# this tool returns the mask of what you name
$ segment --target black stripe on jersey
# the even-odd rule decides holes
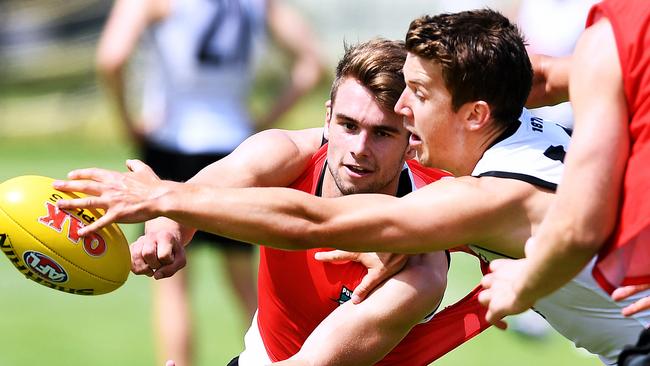
[[[560,126],[571,138],[573,131],[573,130],[569,128],[559,124],[557,125]]]
[[[510,259],[518,259],[513,257],[488,249],[487,249],[481,246],[473,244],[470,244],[473,246],[482,250],[493,254],[499,256]],[[484,257],[483,260],[485,260]]]
[[[497,171],[489,171],[480,174],[476,177],[491,177],[513,179],[520,180],[555,192],[557,188],[557,184],[540,179],[540,178],[525,174],[511,172]]]
[[[322,188],[325,174],[327,167],[327,163],[326,161],[323,165],[322,171],[321,171],[317,185],[314,195],[318,197],[322,197]]]
[[[396,197],[402,197],[412,192],[413,188],[412,183],[410,177],[409,170],[410,169],[406,168],[401,171],[398,184],[398,188],[396,193]]]

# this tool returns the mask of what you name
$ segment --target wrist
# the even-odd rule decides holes
[[[156,189],[153,200],[151,200],[150,211],[156,218],[161,216],[169,218],[173,220],[171,216],[175,212],[180,211],[179,204],[180,200],[178,198],[178,190],[174,187],[180,183],[169,181],[161,180],[159,185]]]

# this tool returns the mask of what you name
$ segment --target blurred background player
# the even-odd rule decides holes
[[[114,6],[100,40],[97,52],[97,66],[120,118],[133,140],[141,150],[143,158],[161,177],[184,182],[207,165],[224,157],[257,129],[264,129],[271,125],[301,97],[316,85],[323,72],[316,39],[304,20],[280,0],[118,0]],[[184,366],[192,365],[192,320],[185,272],[154,285],[154,314],[158,340],[159,358],[172,357]],[[291,79],[274,103],[255,124],[247,109],[248,97],[254,74],[253,65],[254,58],[268,29],[274,41],[292,57]],[[223,250],[227,275],[249,319],[257,307],[254,268],[254,252],[252,246],[201,232],[196,238],[201,241],[220,245]],[[146,66],[140,72],[144,73],[143,115],[135,115],[129,108],[126,67],[142,35],[149,50]]]

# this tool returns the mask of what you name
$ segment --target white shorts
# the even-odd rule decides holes
[[[244,338],[244,350],[240,355],[238,360],[239,366],[253,366],[268,365],[272,363],[267,353],[258,327],[257,318],[257,311],[256,311],[253,318],[252,323]]]
[[[534,308],[538,312],[561,334],[574,342],[577,347],[581,347],[594,354],[598,355],[603,362],[608,365],[615,365],[618,356],[625,345],[635,344],[641,331],[650,325],[650,311],[644,311],[630,317],[623,317],[620,310],[639,299],[650,295],[650,291],[646,291],[621,302],[614,302],[609,295],[598,286],[591,274],[595,258],[579,275],[566,285],[551,295],[538,301]]]

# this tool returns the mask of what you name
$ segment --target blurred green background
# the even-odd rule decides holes
[[[95,42],[111,3],[106,1],[80,1],[0,0],[0,182],[17,175],[34,174],[63,178],[70,169],[93,166],[124,170],[124,160],[136,156],[122,128],[113,117],[96,83],[92,65]],[[126,284],[113,293],[96,297],[73,296],[53,291],[27,280],[15,270],[8,260],[0,259],[0,331],[0,366],[136,365],[155,366],[153,345],[155,337],[151,325],[150,278],[131,275]],[[202,247],[190,254],[189,261],[196,331],[195,342],[197,366],[223,365],[242,350],[243,334],[248,325],[220,270],[222,259],[217,251]],[[352,42],[378,35],[400,39],[410,19],[423,13],[437,11],[446,3],[459,7],[458,2],[405,1],[397,13],[391,1],[329,1],[326,12],[320,1],[291,1],[312,19],[321,36],[331,64],[342,53],[342,39]],[[490,329],[438,361],[436,365],[573,365],[599,365],[598,361],[554,333],[540,339],[527,338],[510,331],[504,332]],[[329,80],[325,80],[321,86],[283,119],[279,127],[294,128],[320,126],[324,120],[323,104],[329,93]],[[449,304],[464,295],[479,279],[479,272],[473,259],[455,253],[445,303]],[[273,59],[266,70],[262,69],[251,104],[254,111],[262,111],[284,77],[281,59]],[[137,225],[122,225],[129,239],[134,240],[142,229]],[[506,7],[511,1],[492,1]],[[385,22],[387,14],[391,15],[391,22]],[[488,2],[470,1],[469,5]]]

